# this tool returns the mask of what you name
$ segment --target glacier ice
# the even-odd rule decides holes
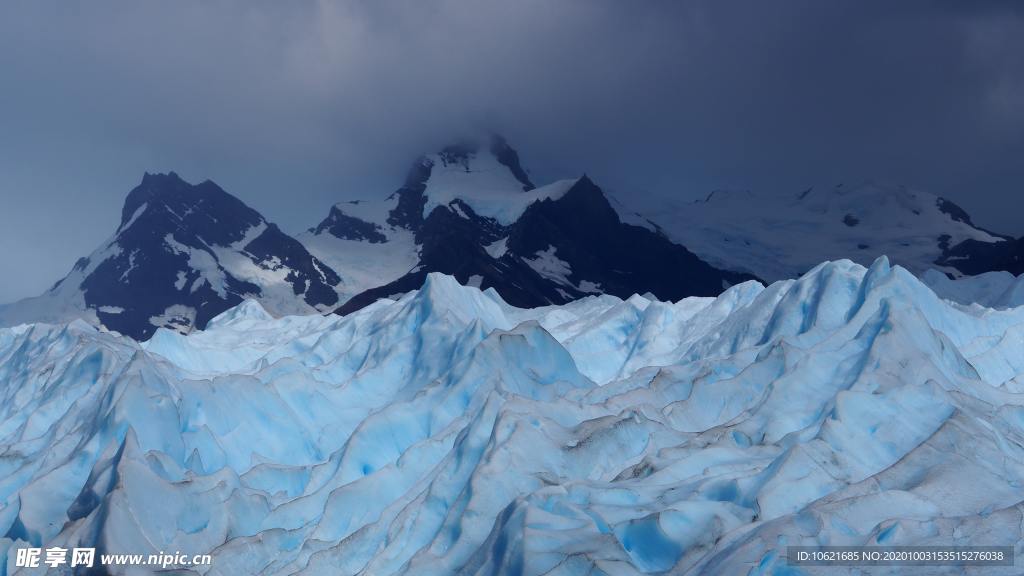
[[[213,554],[213,565],[193,568],[204,574],[509,574],[834,574],[844,569],[786,566],[786,545],[945,544],[1024,545],[1024,307],[993,309],[944,301],[910,273],[879,258],[869,269],[847,261],[823,263],[796,280],[735,285],[717,298],[688,298],[676,303],[596,295],[565,305],[527,310],[510,307],[493,291],[461,286],[449,277],[431,274],[421,290],[377,303],[346,317],[294,316],[275,319],[252,300],[220,315],[205,330],[186,335],[162,329],[142,344],[83,323],[23,325],[0,332],[0,574],[17,574],[13,550],[25,546],[94,546],[106,552]]]
[[[1024,275],[1015,276],[1007,271],[994,271],[971,276],[964,276],[953,280],[937,270],[927,270],[920,279],[943,298],[965,305],[975,304],[991,308],[1010,308],[1024,305]]]

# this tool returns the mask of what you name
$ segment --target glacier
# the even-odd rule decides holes
[[[590,296],[564,305],[521,310],[505,303],[495,291],[460,285],[451,277],[431,273],[421,289],[344,316],[271,316],[256,301],[246,301],[187,336],[161,328],[144,344],[86,323],[34,324],[0,330],[0,574],[45,573],[15,567],[14,550],[28,546],[94,547],[104,552],[213,554],[213,563],[175,574],[366,575],[897,574],[901,568],[788,566],[787,545],[1005,545],[1024,550],[1024,307],[990,308],[945,300],[912,274],[880,257],[869,268],[844,260],[822,263],[796,280],[733,285],[720,296],[661,303],[649,297]],[[963,568],[929,567],[913,573],[958,574]],[[140,567],[107,567],[111,573],[144,573]],[[1008,566],[985,573],[1016,573]]]

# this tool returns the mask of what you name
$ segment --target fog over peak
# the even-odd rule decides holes
[[[214,3],[137,1],[62,2],[9,1],[0,6],[0,198],[1,302],[40,292],[116,229],[122,202],[144,173],[175,170],[191,183],[209,178],[291,232],[312,226],[339,200],[385,195],[399,186],[412,160],[470,131],[485,129],[505,134],[537,184],[586,172],[603,186],[642,203],[704,196],[717,187],[790,194],[813,185],[876,179],[910,185],[953,199],[971,213],[977,223],[1004,233],[1024,234],[1024,195],[1024,11],[1014,2],[871,2],[841,3],[525,1],[469,0],[289,3],[229,0]]]

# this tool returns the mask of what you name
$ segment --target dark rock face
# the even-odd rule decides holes
[[[937,264],[951,266],[965,274],[974,275],[992,271],[1006,271],[1016,275],[1024,274],[1024,237],[1017,239],[1008,238],[1000,242],[990,243],[973,240],[967,240],[952,247],[947,247]]]
[[[937,205],[940,211],[950,216],[955,221],[961,222],[969,225],[974,226],[970,216],[964,209],[951,201],[940,197],[937,201]]]
[[[241,240],[246,230],[264,221],[260,214],[209,180],[196,185],[188,184],[173,172],[166,174],[145,174],[141,183],[129,193],[122,210],[122,218],[118,233],[128,240],[135,237],[137,228],[126,229],[140,208],[146,208],[135,221],[158,226],[162,228],[177,225],[187,228],[188,234],[211,245],[227,245]]]
[[[517,221],[507,227],[477,214],[467,203],[457,200],[447,207],[439,206],[415,229],[417,243],[421,248],[419,266],[399,279],[355,296],[336,311],[343,315],[362,308],[381,298],[418,289],[431,271],[452,275],[462,283],[472,283],[483,289],[493,288],[511,305],[527,307],[564,303],[594,293],[608,293],[621,297],[650,292],[662,299],[673,300],[692,295],[716,295],[729,285],[747,280],[752,276],[718,270],[704,262],[684,248],[647,229],[623,223],[602,192],[589,178],[582,177],[561,198],[544,200],[530,205]],[[426,201],[416,201],[413,189],[406,187],[398,192],[408,195],[408,204],[422,207]],[[504,239],[505,253],[492,254],[487,247]],[[540,262],[545,259],[555,264],[560,273],[551,274]],[[409,218],[402,216],[395,220],[409,222]]]
[[[502,164],[508,167],[517,180],[523,184],[524,192],[536,188],[530,180],[526,172],[522,167],[520,163],[518,154],[507,142],[502,136],[494,135],[491,140],[491,152],[498,160]]]
[[[380,243],[385,242],[386,238],[378,225],[371,223],[346,215],[335,206],[331,210],[327,218],[310,231],[316,234],[327,232],[340,239],[366,241],[372,243]]]
[[[255,257],[255,261],[266,269],[284,269],[288,271],[284,281],[291,285],[293,294],[301,298],[310,306],[330,306],[337,303],[338,298],[334,288],[341,280],[340,276],[333,270],[313,257],[300,242],[283,232],[274,223],[267,223],[266,229],[258,236],[243,247],[246,254]]]
[[[415,231],[419,229],[423,222],[423,210],[427,200],[424,194],[427,181],[430,177],[433,165],[429,160],[423,158],[416,162],[409,172],[404,186],[394,193],[398,200],[396,207],[388,216],[387,223],[391,225],[400,227]]]
[[[463,201],[454,202],[465,217],[446,207],[435,208],[422,223],[416,234],[417,243],[421,246],[419,265],[407,274],[392,282],[356,295],[336,311],[340,314],[346,314],[360,309],[384,297],[419,289],[430,272],[440,272],[451,275],[464,284],[469,284],[475,276],[481,289],[495,287],[508,302],[514,305],[524,307],[546,304],[559,299],[559,295],[550,284],[520,260],[513,258],[494,259],[484,248],[503,237],[509,231],[493,220],[479,216]]]
[[[86,307],[93,310],[105,327],[141,340],[149,338],[159,325],[184,330],[203,327],[216,315],[242,302],[244,298],[264,296],[265,287],[256,282],[238,278],[221,258],[226,250],[264,271],[283,273],[295,296],[311,307],[330,307],[338,302],[334,288],[341,280],[334,271],[311,256],[300,243],[265,221],[260,214],[210,181],[193,186],[172,173],[145,176],[141,184],[128,195],[115,239],[102,254],[106,256],[80,283]],[[91,262],[87,258],[76,264],[76,271],[85,271]]]
[[[937,265],[952,267],[964,274],[975,275],[993,271],[1005,271],[1018,275],[1024,273],[1024,237],[1017,239],[980,228],[973,223],[970,216],[964,209],[952,202],[940,197],[937,202],[940,211],[949,215],[952,219],[975,227],[1000,240],[995,242],[986,242],[972,239],[964,240],[951,247],[949,235],[943,235],[938,238],[938,243],[943,255],[935,261]]]
[[[706,263],[683,247],[648,229],[622,223],[602,191],[585,175],[563,196],[556,200],[547,200],[531,205],[512,228],[508,241],[508,253],[523,259],[553,248],[555,257],[568,264],[571,271],[567,278],[577,287],[586,281],[600,286],[601,292],[625,298],[633,294],[651,293],[663,300],[676,300],[688,296],[710,296],[718,294],[729,285],[752,279],[752,276],[719,270]]]

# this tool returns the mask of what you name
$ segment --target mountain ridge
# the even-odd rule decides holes
[[[536,186],[508,141],[498,135],[461,140],[414,161],[399,188],[378,200],[356,200],[332,204],[325,219],[293,238],[209,179],[192,185],[173,172],[147,174],[126,196],[115,234],[74,266],[43,295],[0,307],[0,324],[40,321],[62,322],[75,317],[145,340],[160,326],[188,332],[246,299],[255,297],[270,314],[351,313],[382,298],[392,298],[419,288],[431,271],[454,275],[460,282],[498,291],[508,302],[524,307],[561,304],[593,294],[648,294],[664,300],[717,295],[728,286],[754,278],[767,281],[798,276],[821,261],[846,256],[865,265],[881,254],[921,275],[933,268],[951,277],[1005,270],[1019,276],[1024,270],[1024,241],[976,227],[968,213],[950,200],[904,187],[874,184],[807,189],[798,194],[775,199],[740,190],[715,190],[702,199],[656,211],[637,211],[584,175]]]
[[[337,203],[325,219],[301,237],[315,254],[341,271],[357,269],[364,263],[346,255],[366,251],[359,259],[387,260],[384,254],[394,235],[406,258],[390,268],[391,278],[376,276],[377,284],[353,288],[337,312],[346,315],[377,300],[419,288],[429,272],[442,272],[483,288],[494,288],[509,302],[519,306],[559,304],[593,293],[605,292],[621,296],[649,292],[670,300],[692,295],[718,295],[726,286],[752,278],[743,274],[719,270],[646,227],[625,223],[606,195],[587,175],[538,187],[529,180],[515,153],[505,140],[495,136],[489,147],[483,143],[462,142],[416,160],[403,186],[371,209],[372,203]],[[623,250],[635,245],[629,256]]]
[[[1013,238],[976,226],[966,211],[948,199],[908,187],[868,181],[854,186],[812,187],[793,195],[762,195],[747,191],[712,191],[706,198],[647,210],[648,217],[671,238],[717,266],[749,272],[767,280],[795,277],[822,261],[849,257],[865,266],[882,254],[919,275],[932,268],[955,276],[999,269],[1007,256],[985,256],[1008,249]],[[980,262],[973,267],[960,261],[969,259]]]
[[[64,321],[74,316],[139,339],[146,339],[159,327],[171,327],[185,331],[204,326],[211,318],[253,296],[277,314],[322,312],[337,303],[336,285],[342,281],[334,271],[314,258],[303,246],[245,204],[209,180],[193,186],[173,172],[162,174],[145,173],[141,183],[126,196],[121,221],[113,236],[75,264],[70,273],[41,296],[0,307],[0,318],[8,324],[34,320]]]

